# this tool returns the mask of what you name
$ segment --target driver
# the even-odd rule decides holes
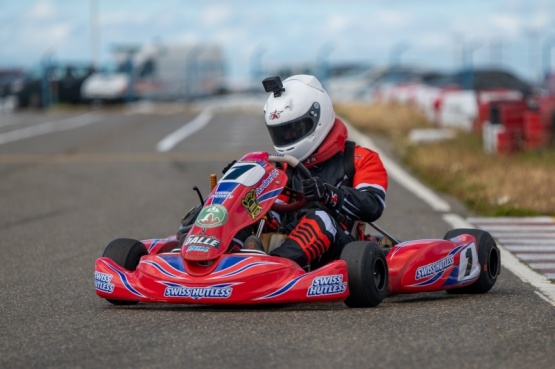
[[[341,120],[336,118],[330,98],[320,83],[313,75],[294,75],[283,81],[283,89],[270,95],[264,107],[265,122],[277,153],[290,155],[300,160],[311,173],[313,178],[303,180],[298,174],[288,173],[290,180],[289,187],[302,192],[310,203],[302,210],[281,214],[280,222],[288,235],[281,245],[270,252],[271,255],[283,257],[293,260],[302,267],[328,259],[337,259],[344,245],[354,239],[350,232],[356,221],[373,222],[381,216],[385,207],[385,199],[388,183],[387,174],[378,153],[358,145],[354,146],[353,159],[345,158],[354,162],[354,175],[349,179],[344,164],[344,154],[347,138],[347,128]]]

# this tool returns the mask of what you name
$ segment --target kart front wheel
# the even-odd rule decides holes
[[[478,260],[480,264],[480,274],[477,280],[470,285],[464,287],[447,290],[448,293],[463,294],[480,294],[488,292],[494,285],[501,270],[501,258],[500,251],[494,239],[488,232],[477,229],[454,229],[446,233],[444,239],[448,240],[463,234],[471,234],[476,240],[476,244],[478,251]]]
[[[148,254],[146,247],[143,243],[137,240],[124,238],[120,238],[109,243],[102,256],[110,259],[120,266],[128,270],[133,271],[137,268],[141,257]],[[114,305],[130,305],[137,304],[139,301],[116,300],[114,299],[105,299]]]
[[[380,304],[387,294],[388,284],[388,269],[384,252],[382,248],[374,242],[356,241],[346,245],[342,251],[340,258],[347,263],[348,282],[350,294],[344,303],[349,307],[374,307]]]

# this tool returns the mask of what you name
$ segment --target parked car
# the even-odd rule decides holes
[[[23,78],[25,74],[22,69],[4,69],[0,71],[0,98],[4,98],[8,96],[10,92],[12,83],[17,80]]]
[[[6,92],[6,96],[11,98],[16,101],[17,108],[25,108],[29,107],[38,108],[43,107],[45,103],[45,92],[49,94],[49,99],[48,103],[69,103],[74,104],[82,102],[81,93],[81,86],[84,80],[94,71],[93,67],[89,65],[69,64],[54,66],[48,69],[46,80],[43,68],[36,68],[27,70],[23,72],[16,78],[12,80]]]
[[[124,65],[110,65],[102,67],[95,73],[89,76],[83,83],[81,87],[81,95],[85,102],[101,101],[104,102],[121,102],[131,98],[132,91],[129,90],[131,81],[129,73],[125,71]]]
[[[54,83],[55,89],[57,93],[57,102],[62,103],[78,104],[83,102],[81,94],[81,87],[85,80],[94,72],[94,67],[87,65],[70,65],[63,68],[55,69],[52,73],[51,79]]]

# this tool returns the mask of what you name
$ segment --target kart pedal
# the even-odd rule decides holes
[[[243,247],[242,248],[246,250],[253,250],[264,251],[263,243],[262,242],[258,237],[254,236],[250,235],[252,236],[247,237],[243,243]]]

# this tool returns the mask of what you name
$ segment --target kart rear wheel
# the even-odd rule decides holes
[[[344,303],[349,307],[355,308],[362,307],[374,307],[380,304],[387,294],[388,284],[388,269],[384,252],[382,248],[374,242],[356,241],[346,245],[342,251],[340,258],[346,261],[347,265],[348,281],[350,294]]]
[[[128,270],[133,271],[137,268],[141,257],[148,254],[146,247],[143,243],[137,240],[124,238],[120,238],[109,243],[102,256],[110,259],[120,266]],[[116,300],[114,299],[105,299],[114,305],[130,305],[137,304],[139,301]]]
[[[447,290],[448,293],[457,293],[480,294],[488,292],[495,284],[498,276],[501,270],[501,255],[496,243],[492,236],[486,231],[475,229],[454,229],[446,233],[444,239],[448,240],[463,234],[469,234],[475,237],[478,250],[478,258],[481,268],[479,277],[475,282],[468,286]]]

